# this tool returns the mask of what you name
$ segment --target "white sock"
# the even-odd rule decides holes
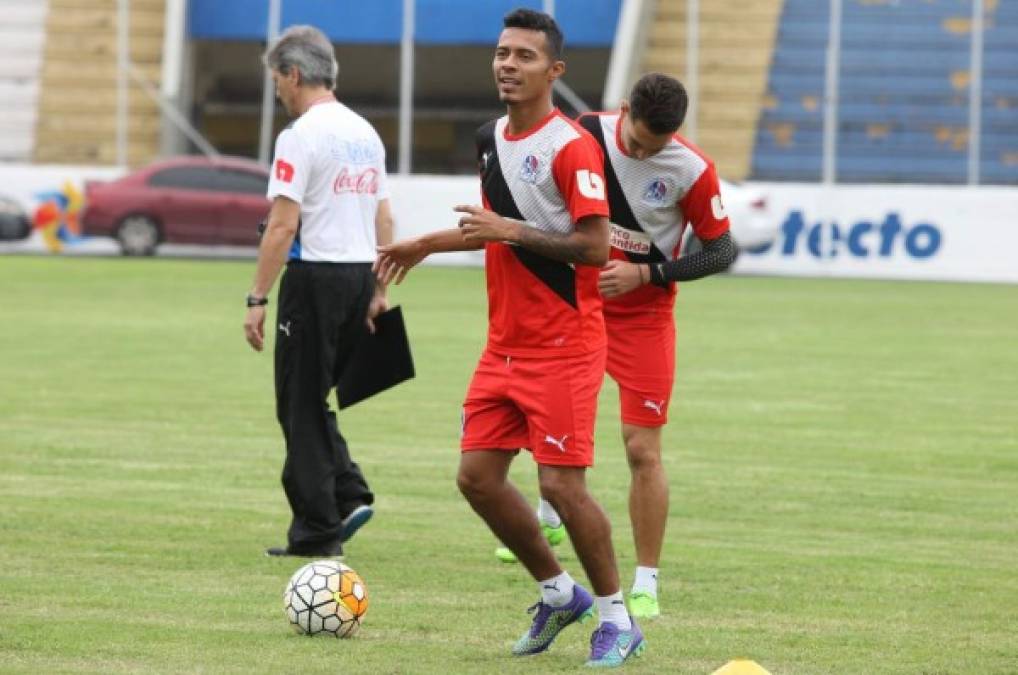
[[[640,592],[648,593],[656,598],[657,592],[658,568],[638,566],[636,569],[635,578],[632,590],[633,593]]]
[[[575,582],[567,572],[562,572],[561,574],[550,579],[538,582],[539,588],[543,602],[553,607],[560,607],[569,603],[573,598],[573,593]]]
[[[611,623],[618,627],[621,630],[630,630],[632,626],[631,620],[623,600],[622,592],[620,591],[610,596],[595,596],[595,601],[597,605],[599,614],[600,624]]]
[[[559,516],[552,505],[548,501],[541,499],[538,506],[537,513],[540,522],[554,528],[558,527],[562,524]]]

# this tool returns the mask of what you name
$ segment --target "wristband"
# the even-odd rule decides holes
[[[648,265],[649,271],[650,281],[655,284],[662,285],[666,283],[663,268],[663,263],[652,263]]]
[[[249,294],[246,298],[246,305],[248,308],[264,306],[268,304],[268,297],[259,297]]]

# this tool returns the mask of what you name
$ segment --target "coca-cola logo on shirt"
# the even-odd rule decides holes
[[[339,173],[334,181],[333,188],[335,194],[344,194],[348,193],[359,194],[376,194],[378,190],[378,169],[370,168],[358,173],[351,172],[346,166]]]

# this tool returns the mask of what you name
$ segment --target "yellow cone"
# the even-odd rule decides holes
[[[712,675],[771,675],[768,671],[752,660],[733,660],[723,666],[712,673]]]

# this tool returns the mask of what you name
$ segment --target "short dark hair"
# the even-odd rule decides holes
[[[649,131],[656,134],[674,133],[684,121],[688,106],[688,98],[685,88],[677,79],[660,73],[649,73],[640,78],[632,88],[629,99],[631,120],[634,122],[642,120]]]
[[[505,28],[518,28],[537,31],[545,33],[548,54],[555,61],[562,59],[564,51],[564,38],[560,28],[552,16],[535,10],[524,8],[518,8],[505,15],[503,22]]]

